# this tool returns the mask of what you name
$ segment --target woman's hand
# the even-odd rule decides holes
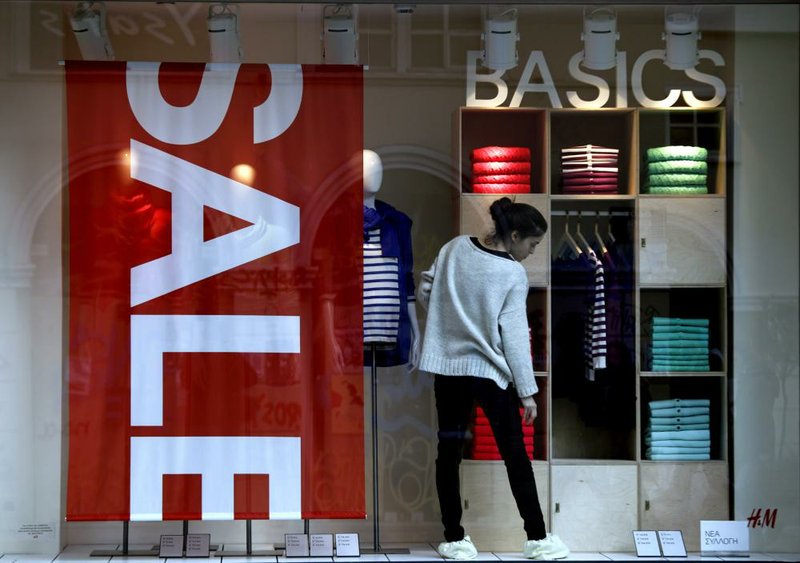
[[[521,402],[524,408],[523,423],[527,425],[531,425],[535,419],[537,415],[537,406],[533,395],[521,398]]]

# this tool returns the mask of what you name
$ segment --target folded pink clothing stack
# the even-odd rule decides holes
[[[588,144],[578,146],[563,148],[561,157],[562,177],[562,189],[564,194],[618,194],[618,163],[619,149]]]
[[[485,414],[480,407],[477,406],[472,433],[474,437],[472,447],[467,459],[480,460],[502,460],[502,457],[497,446],[489,421]],[[533,426],[523,425],[522,429],[523,435],[523,440],[529,459],[534,459],[534,430]],[[523,415],[524,409],[520,409],[520,414]]]
[[[472,170],[472,192],[477,193],[502,194],[531,193],[531,158],[530,149],[525,147],[486,146],[472,150],[471,154]]]

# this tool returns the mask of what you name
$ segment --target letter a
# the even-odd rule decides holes
[[[299,208],[277,198],[137,141],[131,139],[131,177],[170,192],[172,196],[172,253],[168,255],[135,267],[131,271],[131,306],[135,306],[196,282],[299,243]],[[252,226],[203,242],[203,206],[207,206],[250,222]]]

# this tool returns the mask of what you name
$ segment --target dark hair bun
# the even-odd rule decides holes
[[[491,216],[494,221],[501,221],[512,208],[514,203],[509,197],[502,197],[492,203],[489,210]]]

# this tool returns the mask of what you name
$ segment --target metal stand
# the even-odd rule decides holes
[[[374,541],[372,550],[364,550],[364,553],[387,554],[410,554],[409,548],[382,548],[380,542],[379,504],[378,483],[379,479],[378,470],[378,404],[377,395],[378,389],[377,382],[376,343],[370,343],[371,361],[371,399],[372,406],[371,410],[372,418],[372,464],[373,486],[373,531]]]
[[[252,520],[248,519],[246,522],[246,547],[245,551],[238,551],[230,550],[216,551],[215,556],[230,557],[270,556],[274,556],[283,555],[283,552],[278,550],[262,550],[254,551],[252,545]]]
[[[129,521],[123,521],[123,539],[121,549],[109,550],[95,550],[90,553],[90,556],[95,557],[113,557],[117,556],[136,557],[149,557],[158,556],[159,552],[159,548],[140,550],[129,550]]]

